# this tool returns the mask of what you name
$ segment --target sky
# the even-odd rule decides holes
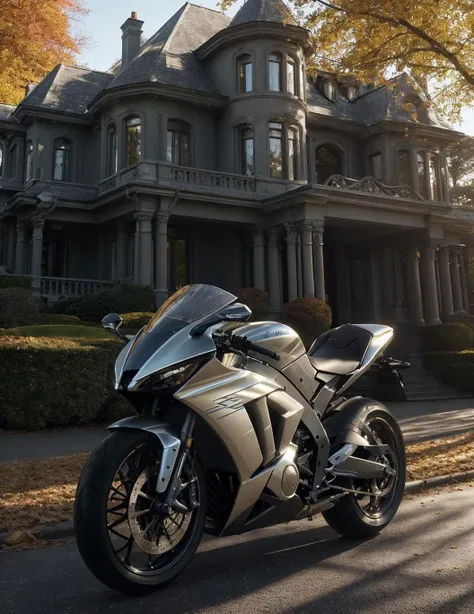
[[[77,59],[77,64],[104,71],[108,70],[116,60],[121,57],[121,33],[120,26],[130,15],[132,11],[136,11],[138,18],[144,21],[143,31],[147,38],[153,34],[184,4],[184,0],[85,0],[85,6],[90,12],[73,26],[73,32],[87,35],[89,39],[86,47]],[[453,127],[460,129],[469,134],[474,135],[474,108],[464,110],[461,124]],[[195,3],[213,9],[217,9],[217,0],[196,0]],[[228,14],[232,16],[242,4],[244,0],[238,0]]]

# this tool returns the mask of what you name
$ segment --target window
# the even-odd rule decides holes
[[[239,89],[240,93],[245,93],[252,92],[253,88],[253,72],[252,57],[247,54],[240,57],[238,61],[239,81]]]
[[[342,174],[342,154],[336,147],[329,145],[321,145],[316,148],[315,155],[316,182],[321,184],[326,182],[331,176]]]
[[[3,143],[0,143],[0,179],[3,175],[4,163],[4,147]]]
[[[380,180],[383,178],[382,165],[382,156],[379,152],[372,155],[370,159],[371,159],[371,173],[372,177]]]
[[[269,90],[278,92],[281,91],[281,54],[271,54],[269,58]]]
[[[336,100],[336,85],[334,80],[326,80],[324,83],[324,93],[329,100],[334,101]]]
[[[296,96],[297,92],[297,73],[295,60],[291,57],[287,57],[287,92]]]
[[[298,171],[299,147],[299,132],[297,127],[281,123],[269,122],[269,163],[270,177],[283,179],[296,180]]]
[[[353,101],[357,98],[358,94],[358,90],[356,86],[352,85],[351,85],[347,87],[346,94],[348,100],[352,102]]]
[[[423,101],[417,96],[413,95],[409,95],[403,99],[402,106],[405,111],[410,117],[411,120],[414,121],[422,122],[427,120],[426,110]]]
[[[417,162],[418,184],[418,190],[421,196],[425,198],[427,197],[426,186],[425,158],[425,152],[417,152]]]
[[[11,147],[9,151],[8,162],[8,174],[9,178],[13,179],[16,177],[17,165],[17,153],[18,149],[16,144]]]
[[[431,200],[441,200],[440,192],[439,169],[439,158],[438,154],[429,151],[428,156],[429,183],[430,195],[429,195]]]
[[[180,120],[169,120],[167,130],[167,159],[170,163],[182,166],[190,166],[190,150],[189,146],[190,142],[190,125]]]
[[[289,127],[288,132],[288,180],[297,180],[297,163],[298,141],[298,130],[294,127]]]
[[[413,179],[411,161],[410,150],[401,150],[398,152],[399,180],[400,185],[404,185],[408,186],[413,187]]]
[[[26,146],[26,181],[29,181],[33,176],[33,144],[31,140],[28,140]]]
[[[277,178],[283,178],[283,162],[282,139],[282,125],[279,123],[269,123],[269,139],[270,161],[270,177]]]
[[[253,129],[250,127],[244,127],[240,129],[240,154],[241,166],[240,170],[241,174],[250,176],[255,174],[254,149],[254,138]]]
[[[126,151],[125,162],[126,166],[130,166],[139,162],[141,158],[141,138],[142,130],[141,121],[139,117],[134,116],[127,119],[125,123],[126,125]]]
[[[107,177],[117,173],[118,167],[118,151],[117,132],[115,124],[111,124],[107,129],[106,156],[106,171]]]
[[[53,179],[59,181],[72,181],[72,161],[71,157],[72,149],[71,143],[68,139],[60,138],[54,141],[53,175]]]

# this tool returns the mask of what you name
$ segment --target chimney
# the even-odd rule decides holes
[[[122,33],[122,58],[121,69],[125,67],[135,58],[138,53],[141,43],[142,26],[144,22],[137,19],[137,14],[134,10],[129,18],[125,21],[121,27]]]

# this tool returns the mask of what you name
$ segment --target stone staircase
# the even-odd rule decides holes
[[[408,402],[471,398],[472,394],[453,388],[437,379],[428,371],[423,367],[421,354],[416,353],[408,355],[408,360],[411,364],[411,368],[402,372]]]

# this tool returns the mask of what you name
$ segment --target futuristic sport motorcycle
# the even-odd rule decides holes
[[[139,333],[130,338],[120,332],[121,317],[111,313],[103,319],[104,327],[122,337],[126,343],[115,364],[115,389],[133,404],[138,414],[110,425],[110,434],[88,458],[77,488],[74,518],[76,538],[80,554],[93,574],[109,587],[128,594],[147,593],[177,576],[192,558],[204,532],[221,537],[313,516],[320,511],[330,526],[343,536],[358,539],[375,535],[393,519],[403,496],[405,480],[405,454],[403,436],[395,419],[381,403],[362,397],[344,399],[344,392],[375,362],[392,340],[393,330],[387,326],[346,324],[322,334],[307,351],[294,329],[277,322],[249,322],[251,311],[228,292],[213,286],[197,284],[183,287],[169,298]]]

